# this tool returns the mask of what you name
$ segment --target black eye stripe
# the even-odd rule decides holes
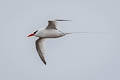
[[[35,34],[39,31],[38,30],[33,33]]]

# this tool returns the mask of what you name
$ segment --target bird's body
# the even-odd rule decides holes
[[[35,43],[37,52],[38,52],[38,54],[45,65],[46,65],[46,62],[44,57],[43,44],[42,44],[44,39],[49,38],[57,38],[67,35],[65,34],[70,34],[68,33],[64,33],[60,31],[56,28],[56,21],[70,21],[68,20],[53,20],[51,21],[52,20],[48,21],[48,25],[45,29],[41,30],[38,30],[33,33],[27,36],[29,37],[34,36],[39,37],[36,41]]]
[[[49,22],[48,20],[48,25],[45,29],[41,30],[38,30],[33,33],[27,36],[29,37],[34,36],[39,37],[36,41],[35,43],[37,52],[38,52],[38,54],[45,65],[46,65],[46,62],[44,57],[43,44],[42,44],[44,39],[51,38],[58,38],[64,36],[68,34],[72,34],[70,33],[64,33],[58,30],[56,26],[56,21],[71,21],[69,20],[50,20]],[[74,33],[88,33],[86,32],[71,32]]]
[[[38,33],[34,36],[38,37],[45,38],[56,38],[60,37],[65,36],[65,33],[62,32],[58,30],[54,29],[46,29],[42,30],[38,31]]]

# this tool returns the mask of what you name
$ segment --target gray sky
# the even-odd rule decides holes
[[[58,0],[4,0],[0,0],[0,37],[1,35],[0,42],[0,80],[120,80],[120,42],[120,36],[119,38],[120,30],[120,9],[119,0]],[[43,28],[47,26],[47,19],[69,19],[73,21],[69,22],[58,22],[58,28],[65,32],[72,32],[76,31],[87,32],[106,32],[104,33],[99,33],[79,34],[75,34],[56,39],[50,39],[45,41],[45,47],[46,53],[45,55],[47,63],[47,66],[44,65],[40,59],[36,51],[34,43],[37,38],[35,37],[29,38],[25,37],[30,33],[38,29]]]

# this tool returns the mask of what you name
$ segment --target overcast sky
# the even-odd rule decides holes
[[[120,80],[120,23],[120,0],[58,0],[4,0],[0,0],[0,80]],[[63,37],[56,39],[49,39],[45,41],[45,56],[47,64],[46,66],[43,64],[38,55],[35,48],[35,43],[36,37],[27,38],[27,35],[33,32],[38,29],[47,27],[47,21],[50,19],[69,19],[73,21],[67,22],[59,22],[58,27],[61,31],[66,32],[73,32],[77,31],[86,32],[91,32],[86,34],[74,34]]]

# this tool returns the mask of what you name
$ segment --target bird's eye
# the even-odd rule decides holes
[[[33,33],[35,34],[39,31],[38,30]]]

